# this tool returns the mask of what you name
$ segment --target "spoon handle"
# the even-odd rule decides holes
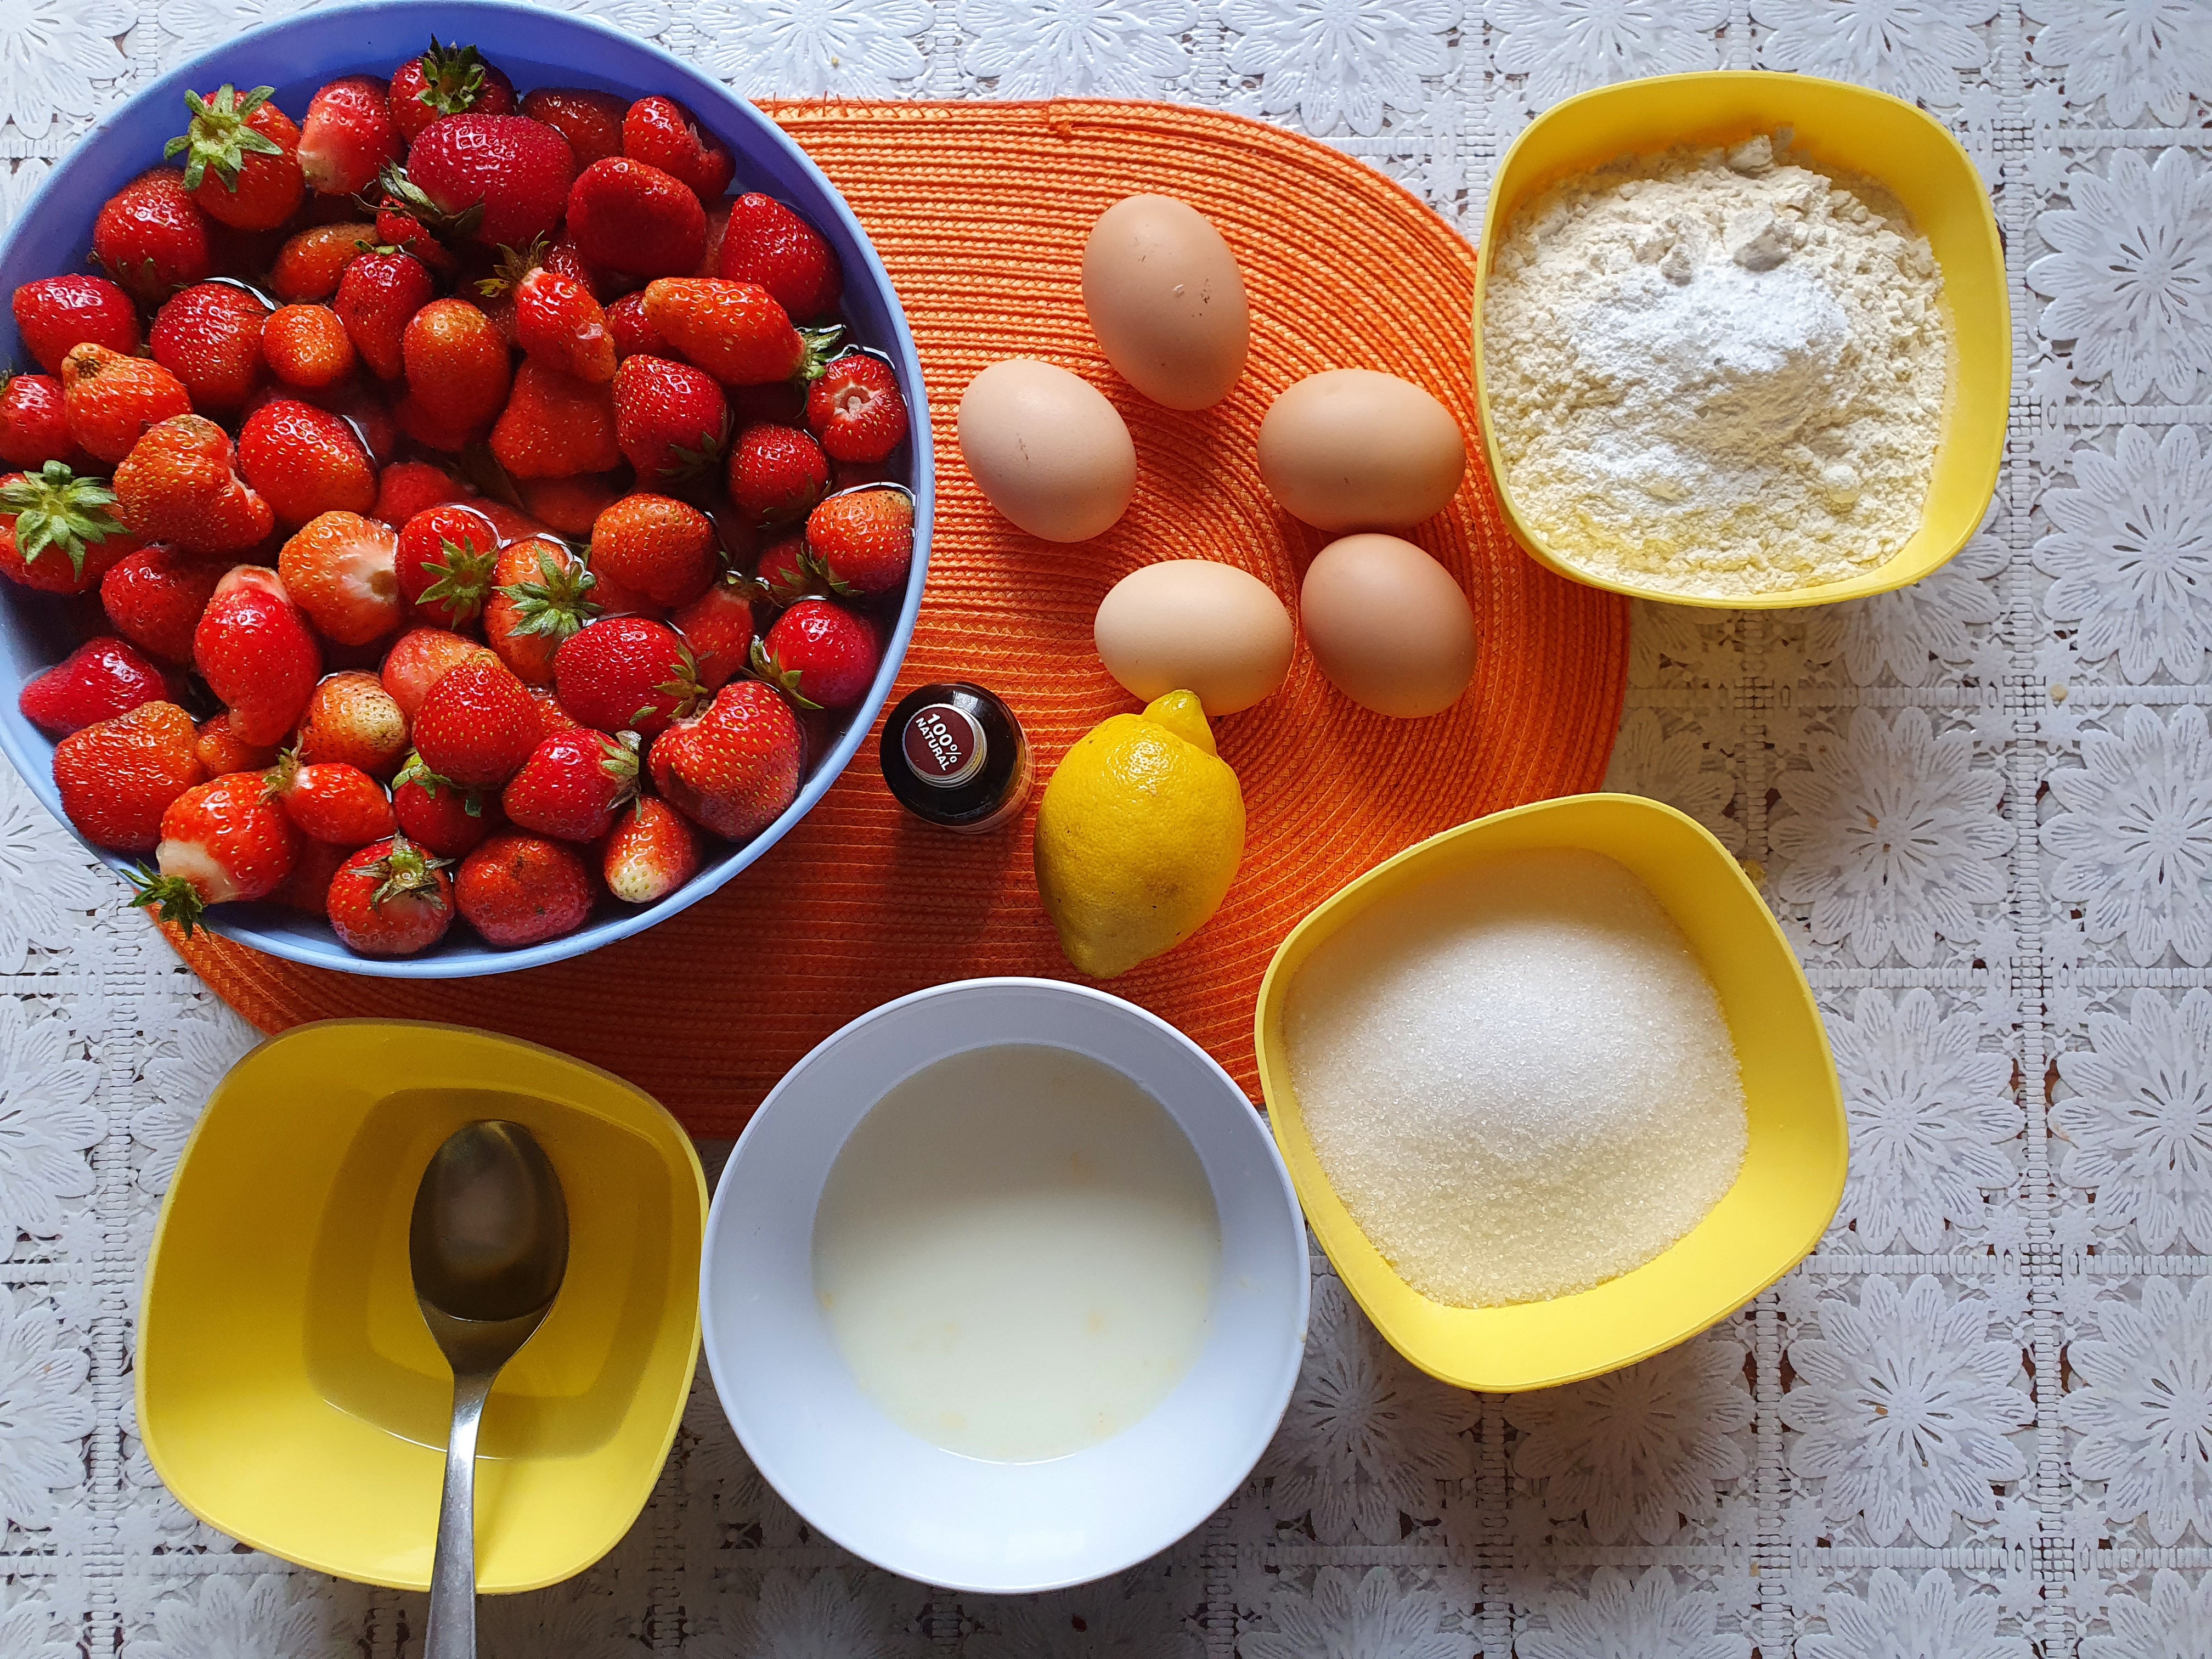
[[[476,1583],[473,1505],[474,1472],[479,1423],[495,1376],[491,1372],[456,1376],[453,1411],[447,1449],[422,1659],[476,1659]]]

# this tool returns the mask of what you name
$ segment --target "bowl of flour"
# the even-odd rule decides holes
[[[1475,299],[1475,364],[1486,452],[1502,501],[1524,545],[1542,562],[1573,579],[1642,597],[1712,606],[1798,606],[1887,591],[1936,569],[1973,534],[1993,491],[2009,392],[2009,343],[2000,246],[1984,188],[1957,143],[1924,112],[1868,89],[1793,75],[1722,73],[1625,82],[1559,105],[1528,128],[1502,165],[1486,216]]]

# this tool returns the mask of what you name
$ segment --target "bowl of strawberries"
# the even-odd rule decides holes
[[[9,375],[0,394],[0,745],[39,795],[162,917],[295,960],[363,973],[450,977],[536,966],[627,937],[702,896],[761,855],[822,797],[865,738],[896,678],[921,599],[933,497],[927,403],[912,338],[887,276],[849,209],[804,154],[757,110],[661,50],[582,18],[496,0],[330,6],[259,28],[176,69],[103,119],[58,165],[0,245]]]

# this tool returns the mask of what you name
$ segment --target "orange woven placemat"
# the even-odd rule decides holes
[[[1233,116],[1158,104],[1061,100],[1033,104],[792,102],[766,107],[838,185],[873,239],[908,311],[930,384],[940,497],[927,598],[900,685],[971,678],[1005,695],[1032,734],[1041,780],[1090,726],[1133,705],[1096,661],[1091,618],[1107,588],[1137,565],[1177,556],[1228,560],[1261,574],[1293,608],[1304,567],[1326,538],[1278,513],[1257,480],[1254,438],[1272,398],[1297,379],[1329,367],[1376,367],[1425,384],[1455,411],[1479,459],[1467,331],[1474,271],[1470,247],[1402,188],[1323,144]],[[178,948],[225,1000],[264,1030],[330,1016],[377,1015],[459,1021],[528,1037],[605,1066],[653,1093],[697,1134],[733,1134],[786,1068],[836,1027],[889,998],[939,981],[985,974],[1073,977],[1036,902],[1028,824],[985,837],[957,837],[905,817],[884,787],[869,744],[815,811],[771,852],[716,894],[644,935],[562,964],[516,974],[442,982],[373,979],[301,967],[203,934]],[[1448,714],[1408,722],[1365,714],[1334,692],[1302,650],[1281,692],[1217,726],[1220,750],[1243,782],[1250,828],[1243,865],[1223,910],[1187,945],[1110,985],[1191,1033],[1257,1098],[1251,1024],[1257,984],[1279,939],[1317,902],[1376,861],[1437,830],[1494,810],[1598,784],[1619,718],[1628,642],[1625,602],[1542,571],[1510,541],[1479,459],[1450,509],[1412,534],[1463,583],[1477,613],[1482,650],[1471,692]],[[1219,226],[1246,275],[1254,324],[1249,369],[1224,404],[1193,415],[1152,407],[1112,374],[1084,321],[1079,275],[1088,224],[1111,201],[1140,190],[1183,197]],[[1091,377],[1125,414],[1141,461],[1136,502],[1114,531],[1088,544],[1053,546],[1014,532],[989,511],[962,466],[953,434],[960,392],[987,362],[1017,354],[1048,357]]]

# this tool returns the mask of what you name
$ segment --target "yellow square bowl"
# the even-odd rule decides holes
[[[533,1045],[453,1026],[346,1019],[301,1026],[252,1050],[218,1085],[188,1144],[161,1210],[143,1294],[137,1367],[138,1424],[152,1464],[177,1499],[207,1524],[259,1549],[319,1571],[395,1589],[425,1589],[432,1562],[453,1379],[411,1291],[407,1232],[416,1188],[435,1146],[465,1121],[494,1116],[523,1123],[541,1140],[562,1183],[572,1230],[567,1275],[546,1321],[501,1375],[484,1415],[476,1496],[479,1587],[489,1594],[527,1590],[573,1577],[618,1542],[643,1506],[665,1458],[688,1395],[700,1340],[696,1289],[708,1192],[690,1140],[657,1102],[614,1076]]]
[[[1614,1370],[1684,1340],[1741,1307],[1803,1259],[1833,1218],[1844,1181],[1848,1139],[1841,1094],[1819,1011],[1787,941],[1735,859],[1697,822],[1664,805],[1627,794],[1591,794],[1550,800],[1490,816],[1442,833],[1376,866],[1310,913],[1279,948],[1263,981],[1257,1008],[1258,1065],[1272,1127],[1308,1219],[1344,1283],[1389,1342],[1419,1369],[1456,1387],[1505,1393],[1559,1384]],[[1369,908],[1510,853],[1564,847],[1610,856],[1644,881],[1685,933],[1714,985],[1737,1053],[1749,1121],[1746,1158],[1735,1182],[1698,1226],[1648,1264],[1586,1291],[1547,1301],[1469,1310],[1442,1304],[1408,1286],[1354,1221],[1322,1170],[1306,1133],[1285,1043],[1284,1011],[1291,985],[1305,961],[1340,929]]]
[[[1799,74],[1719,70],[1639,79],[1600,88],[1563,101],[1534,119],[1508,149],[1491,188],[1480,236],[1473,307],[1474,373],[1486,454],[1499,500],[1520,543],[1541,563],[1571,580],[1636,597],[1711,609],[1796,608],[1881,593],[1921,580],[1947,562],[1976,533],[1996,486],[2008,417],[2012,349],[2002,249],[1986,188],[1967,154],[1939,123],[1911,103],[1858,86]],[[1693,597],[1599,574],[1565,558],[1533,530],[1516,506],[1488,412],[1482,319],[1494,251],[1519,208],[1554,183],[1626,155],[1692,143],[1724,144],[1791,127],[1797,148],[1822,167],[1875,179],[1894,194],[1927,239],[1942,274],[1942,301],[1955,341],[1947,401],[1923,523],[1904,546],[1881,567],[1841,581],[1748,595]]]

